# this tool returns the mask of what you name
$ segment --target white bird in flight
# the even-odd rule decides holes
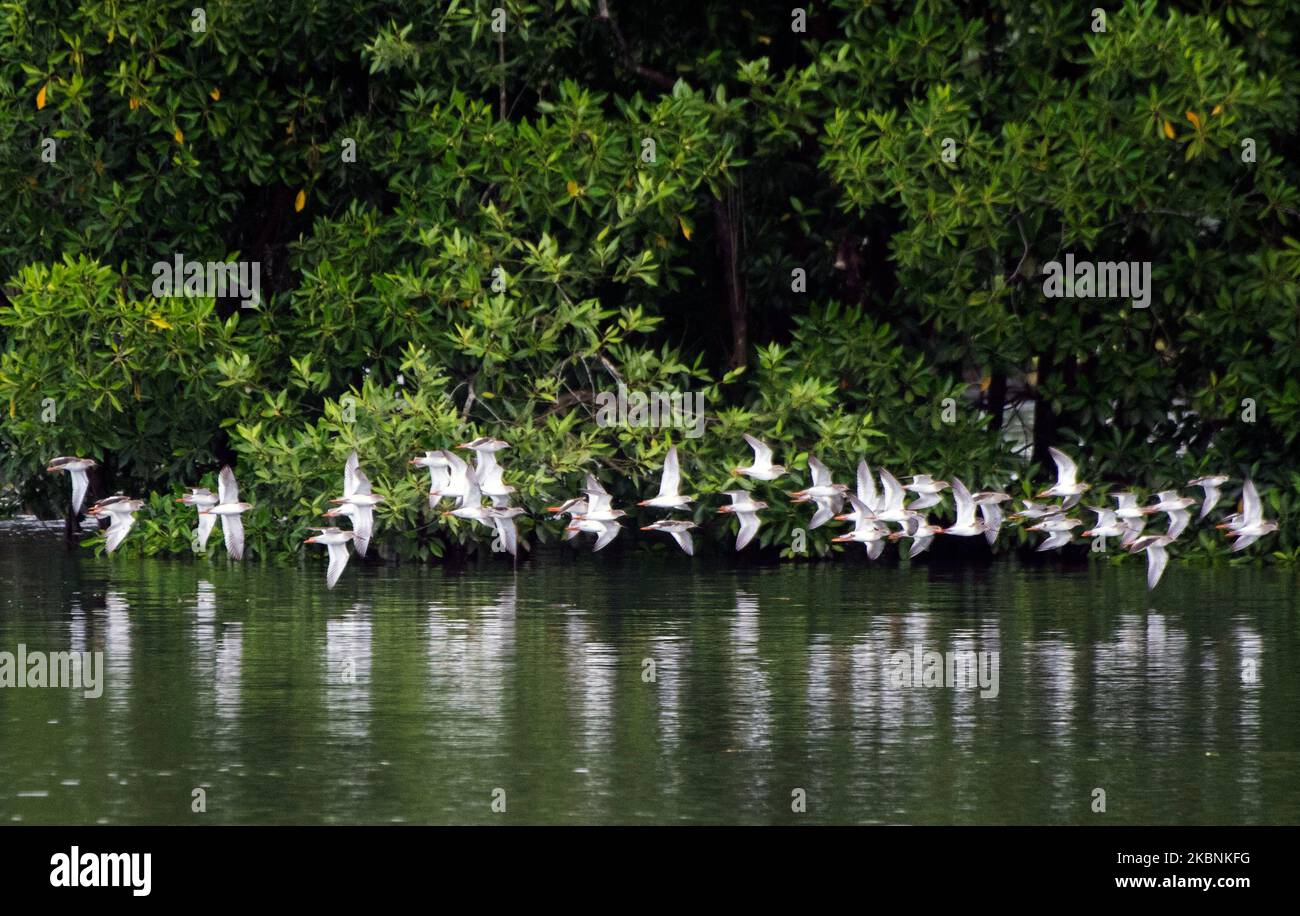
[[[65,456],[52,459],[47,466],[47,472],[67,472],[72,482],[72,511],[74,517],[80,514],[85,498],[88,487],[88,479],[87,472],[97,466],[97,462],[92,459]]]
[[[1162,576],[1168,561],[1167,548],[1176,538],[1163,534],[1159,535],[1148,535],[1135,539],[1129,547],[1130,552],[1136,553],[1142,551],[1146,551],[1148,560],[1148,569],[1147,584],[1148,590],[1153,590]]]
[[[1228,531],[1228,536],[1237,538],[1232,547],[1232,552],[1240,551],[1266,534],[1277,530],[1279,524],[1274,520],[1264,520],[1261,501],[1252,480],[1248,478],[1244,481],[1241,502],[1242,508],[1240,513],[1216,527]]]
[[[1200,486],[1204,492],[1201,509],[1198,520],[1203,520],[1214,508],[1221,496],[1220,489],[1230,478],[1224,475],[1212,475],[1199,477],[1189,481],[1188,486]]]
[[[354,542],[358,555],[364,557],[373,531],[374,521],[373,510],[385,497],[373,493],[371,482],[360,468],[358,453],[354,450],[345,462],[344,477],[344,496],[329,500],[339,508],[324,513],[328,517],[346,516],[350,518],[355,535]]]
[[[987,542],[991,546],[996,542],[1000,529],[1004,522],[1004,518],[1001,503],[1011,500],[1010,494],[999,491],[982,491],[973,494],[973,501],[979,509],[984,525],[984,532]]]
[[[679,494],[681,477],[676,446],[671,446],[668,451],[663,466],[659,491],[656,497],[638,502],[638,506],[668,509],[684,509],[693,502],[693,498]]]
[[[887,526],[875,519],[871,507],[857,495],[847,494],[852,510],[849,514],[837,516],[838,520],[850,520],[854,522],[854,528],[852,532],[832,538],[835,543],[859,542],[864,544],[869,558],[873,560],[877,559],[883,551],[885,540],[890,536]]]
[[[1069,544],[1071,540],[1071,530],[1075,527],[1084,524],[1082,520],[1057,516],[1051,516],[1036,524],[1029,527],[1029,530],[1043,532],[1049,535],[1035,550],[1039,552],[1055,549]]]
[[[206,511],[217,505],[218,497],[205,487],[190,487],[185,495],[177,499],[179,503],[196,508],[198,512],[197,543],[200,551],[205,550],[210,535],[216,521],[216,516]]]
[[[87,510],[88,515],[97,518],[107,515],[110,522],[106,535],[105,548],[107,553],[112,553],[119,547],[135,523],[135,513],[145,505],[144,500],[131,498],[119,494],[101,500]]]
[[[217,505],[199,509],[201,520],[203,515],[212,515],[220,518],[227,552],[232,559],[238,560],[242,559],[244,544],[244,530],[241,517],[242,513],[254,507],[250,503],[239,501],[238,487],[235,476],[230,467],[226,465],[219,474]]]
[[[641,531],[661,531],[669,534],[688,556],[693,556],[694,552],[693,540],[690,531],[698,526],[693,521],[660,519],[647,526],[642,526]]]
[[[834,483],[829,469],[816,456],[809,456],[808,462],[812,480],[810,487],[791,493],[794,503],[813,501],[817,509],[807,528],[812,531],[829,521],[842,510],[845,492],[849,489],[846,485]]]
[[[310,529],[321,533],[307,538],[304,543],[323,544],[328,550],[327,588],[332,589],[338,581],[348,561],[347,543],[355,538],[355,532],[335,527],[314,527]]]
[[[735,515],[739,523],[739,529],[734,550],[739,551],[749,544],[757,533],[761,523],[758,515],[759,511],[768,507],[766,502],[754,500],[750,492],[743,490],[729,490],[722,493],[731,499],[731,503],[718,508],[718,513]]]
[[[441,497],[441,492],[451,484],[451,463],[446,455],[440,451],[427,451],[421,456],[411,459],[409,463],[414,466],[424,467],[428,469],[430,474],[430,485],[428,499],[430,508],[435,507]]]
[[[753,479],[763,481],[772,481],[783,475],[786,471],[785,467],[773,463],[773,453],[770,447],[756,438],[748,434],[744,434],[743,438],[750,446],[754,454],[753,463],[747,467],[737,467],[732,469],[733,475],[742,476],[747,476]]]
[[[1052,487],[1038,494],[1039,498],[1054,497],[1063,497],[1062,509],[1067,510],[1075,505],[1083,493],[1090,489],[1090,484],[1077,482],[1077,466],[1071,458],[1054,447],[1049,447],[1048,451],[1056,465],[1057,473],[1057,481]]]

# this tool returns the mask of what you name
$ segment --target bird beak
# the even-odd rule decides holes
[[[837,536],[830,539],[834,542],[845,542],[851,539],[849,535],[843,535],[841,536]]]
[[[639,506],[646,506],[648,503],[647,499],[642,501],[640,501],[636,504]]]
[[[653,526],[644,526],[639,529],[643,531],[653,530]]]
[[[318,543],[318,540],[316,536],[313,536],[306,539],[303,543]]]
[[[833,517],[837,520],[846,521],[851,520],[851,516],[847,514],[839,515]]]
[[[580,530],[577,526],[566,526],[565,531],[571,531],[576,532]]]
[[[732,512],[732,507],[728,506],[722,506],[717,510],[718,514],[723,514]]]

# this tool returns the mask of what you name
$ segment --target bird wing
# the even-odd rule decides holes
[[[106,534],[106,552],[111,553],[117,549],[126,537],[135,522],[134,516],[127,513],[112,513],[109,528]]]
[[[875,560],[880,556],[884,548],[884,543],[882,540],[866,541],[866,550],[870,559]]]
[[[761,522],[756,512],[735,512],[739,522],[739,530],[736,542],[736,551],[740,550],[747,546],[758,532]]]
[[[88,487],[88,477],[85,469],[73,468],[69,470],[72,483],[72,504],[74,516],[80,513]]]
[[[1252,544],[1259,539],[1262,535],[1254,534],[1238,536],[1232,547],[1232,552],[1237,552],[1244,549]]]
[[[344,498],[357,494],[357,474],[359,470],[359,458],[358,454],[355,450],[350,453],[345,463],[344,472]]]
[[[1148,561],[1148,569],[1147,584],[1149,590],[1154,589],[1161,577],[1168,562],[1168,554],[1164,546],[1159,544],[1153,544],[1147,547]]]
[[[598,515],[612,510],[612,495],[602,490],[598,492],[588,492],[588,506],[586,514],[591,515]]]
[[[1209,514],[1220,499],[1220,493],[1217,485],[1207,482],[1201,484],[1205,494],[1202,503],[1199,519],[1203,519]]]
[[[815,529],[832,519],[835,513],[832,507],[832,499],[829,497],[815,497],[814,502],[817,507],[816,511],[809,524],[809,530]]]
[[[495,458],[495,453],[490,451],[478,451],[474,472],[474,478],[482,488],[489,487],[492,481],[500,478],[503,470]]]
[[[1096,527],[1105,527],[1108,523],[1108,519],[1113,523],[1115,519],[1114,511],[1101,507],[1089,506],[1085,507],[1096,515]]]
[[[492,520],[493,524],[501,537],[504,548],[511,556],[517,555],[517,528],[513,518],[493,515]]]
[[[218,480],[218,502],[222,504],[235,503],[239,501],[237,481],[233,472],[229,466],[224,466],[221,471]]]
[[[884,511],[898,511],[902,509],[905,497],[905,493],[899,481],[887,470],[883,469],[879,472],[884,492]]]
[[[369,506],[355,505],[352,517],[352,529],[354,533],[354,541],[358,555],[365,556],[373,530],[373,508]]]
[[[441,450],[439,454],[443,456],[455,476],[468,476],[469,465],[457,454],[449,450]]]
[[[985,523],[986,536],[990,544],[994,543],[1004,519],[1002,510],[997,503],[980,503],[979,508],[981,516]]]
[[[1256,488],[1251,479],[1247,478],[1244,483],[1242,494],[1242,527],[1248,527],[1259,523],[1262,519],[1262,506]]]
[[[976,506],[970,493],[962,481],[954,476],[952,486],[956,508],[956,527],[963,527],[973,525],[975,518]]]
[[[602,522],[602,527],[593,548],[593,552],[601,550],[616,538],[621,529],[617,521]]]
[[[1133,493],[1126,492],[1114,494],[1117,501],[1117,509],[1135,508],[1137,505],[1137,496]]]
[[[1188,525],[1190,521],[1190,517],[1189,513],[1181,509],[1177,509],[1166,513],[1169,519],[1168,529],[1166,533],[1169,537],[1174,538],[1178,537]]]
[[[1077,476],[1077,467],[1074,461],[1068,456],[1054,447],[1049,447],[1049,452],[1057,468],[1057,486],[1070,487],[1075,485]]]
[[[198,526],[197,530],[200,550],[205,550],[207,542],[215,524],[217,516],[209,512],[200,512],[198,518]]]
[[[663,467],[659,492],[659,497],[675,497],[679,495],[680,477],[680,472],[676,447],[672,446],[668,452]]]
[[[808,463],[812,478],[812,484],[814,487],[831,485],[832,481],[830,471],[820,460],[813,456],[809,456]]]
[[[222,525],[225,544],[228,553],[231,558],[237,560],[242,558],[244,543],[244,530],[240,516],[236,514],[222,516]]]
[[[327,543],[328,555],[327,588],[332,589],[337,583],[347,564],[349,558],[346,541],[341,543]]]
[[[754,467],[768,467],[772,465],[773,457],[772,449],[767,444],[746,433],[743,437],[754,452]]]
[[[857,468],[857,498],[868,507],[874,510],[879,500],[874,478],[866,461],[861,459]]]
[[[1048,538],[1039,545],[1037,549],[1040,552],[1058,548],[1066,545],[1070,543],[1071,536],[1069,531],[1055,532],[1051,533]]]
[[[856,516],[859,524],[874,519],[875,515],[872,506],[854,494],[845,494]]]
[[[674,540],[688,556],[693,556],[694,551],[693,546],[693,540],[689,530],[673,530],[670,533]]]

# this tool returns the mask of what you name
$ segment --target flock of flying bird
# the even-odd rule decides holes
[[[909,558],[926,551],[936,535],[969,537],[982,535],[993,545],[1005,520],[1001,505],[1012,498],[1002,491],[970,492],[958,477],[950,483],[922,474],[903,484],[887,470],[879,470],[880,490],[866,461],[859,462],[855,490],[833,480],[829,468],[810,455],[811,485],[789,494],[795,503],[812,503],[816,510],[807,528],[814,529],[834,519],[854,523],[851,531],[832,540],[863,543],[871,559],[878,558],[887,540],[911,539]],[[510,445],[501,439],[482,436],[455,448],[475,453],[473,467],[452,450],[427,451],[409,462],[430,472],[429,507],[450,499],[455,505],[441,515],[471,520],[495,530],[504,551],[517,555],[518,537],[515,520],[528,510],[510,504],[515,488],[506,484],[496,454]],[[1167,549],[1188,527],[1196,500],[1169,489],[1158,493],[1156,503],[1140,506],[1137,493],[1115,492],[1116,508],[1088,507],[1097,516],[1094,526],[1080,533],[1085,537],[1116,537],[1130,552],[1147,552],[1149,589],[1156,586],[1168,561]],[[351,528],[317,527],[305,543],[324,545],[328,551],[327,587],[334,587],[349,560],[348,543],[364,558],[374,527],[374,509],[385,497],[374,493],[354,451],[345,462],[343,497],[332,499],[327,518],[349,518]],[[1035,522],[1027,529],[1047,535],[1037,550],[1052,550],[1070,543],[1073,529],[1086,523],[1067,514],[1091,486],[1078,480],[1076,463],[1058,449],[1049,448],[1057,470],[1056,482],[1036,498],[1062,500],[1059,504],[1028,500],[1008,517]],[[198,509],[197,545],[202,551],[217,520],[221,521],[227,553],[236,560],[243,556],[244,532],[240,516],[253,506],[239,500],[237,480],[228,466],[220,471],[217,494],[197,486],[177,501]],[[616,539],[625,510],[613,508],[611,495],[590,472],[580,495],[545,510],[555,519],[566,515],[565,541],[585,532],[595,535],[595,552]],[[1234,538],[1233,551],[1240,551],[1279,526],[1263,518],[1261,501],[1252,480],[1244,480],[1240,509],[1215,526]],[[105,548],[110,553],[122,543],[145,501],[118,494],[96,502],[86,514],[109,519]],[[718,510],[739,520],[735,550],[745,549],[760,529],[759,512],[769,506],[746,489],[722,491],[732,501]],[[665,510],[688,510],[695,498],[683,494],[676,446],[667,450],[658,494],[637,504],[642,507]],[[751,464],[732,468],[732,475],[770,483],[787,474],[786,468],[773,462],[772,448],[751,435],[743,436],[754,453]],[[88,487],[87,472],[97,464],[93,459],[62,457],[53,459],[46,470],[67,472],[72,479],[72,512],[79,515]],[[663,518],[640,529],[668,533],[688,556],[694,553],[691,519]],[[1205,476],[1188,483],[1203,490],[1199,519],[1206,519],[1217,503],[1227,476]],[[943,490],[951,489],[957,518],[947,527],[930,523],[925,512],[940,504]],[[1168,518],[1165,531],[1144,533],[1148,516],[1162,513]]]

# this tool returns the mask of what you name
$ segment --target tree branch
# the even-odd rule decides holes
[[[611,30],[618,45],[624,67],[661,88],[669,90],[675,85],[675,80],[668,75],[656,70],[641,65],[634,57],[626,38],[609,10],[607,0],[598,0],[597,19],[605,22]]]

